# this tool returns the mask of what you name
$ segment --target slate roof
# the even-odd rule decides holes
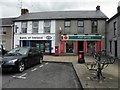
[[[16,19],[14,18],[0,18],[0,26],[11,26],[13,23],[13,19]]]
[[[93,18],[98,19],[108,19],[108,17],[103,13],[99,10],[95,11],[97,10],[92,10],[94,11],[57,11],[43,12],[29,13],[22,15],[16,19],[15,20],[15,21],[26,20],[31,20],[46,19],[56,19],[54,20],[59,19],[88,19],[92,18],[95,19]]]

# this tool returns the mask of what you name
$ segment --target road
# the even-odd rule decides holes
[[[71,63],[63,63],[47,62],[43,62],[43,64],[39,65],[37,65],[28,69],[27,69],[22,73],[8,72],[7,74],[7,72],[2,74],[2,87],[5,88],[81,88],[81,85],[76,75],[73,67]]]

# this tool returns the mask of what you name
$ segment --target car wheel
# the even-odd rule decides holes
[[[40,57],[39,63],[42,64],[43,60],[43,59],[44,58]]]
[[[23,72],[25,68],[25,66],[24,62],[20,62],[18,66],[18,72]]]

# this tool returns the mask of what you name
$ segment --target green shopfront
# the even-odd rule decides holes
[[[69,53],[73,53],[77,54],[79,50],[80,51],[84,51],[85,54],[90,53],[96,50],[96,51],[100,52],[101,50],[101,43],[102,45],[101,41],[102,37],[101,35],[61,35],[60,44],[60,53],[65,53],[63,54],[67,53],[65,54]]]

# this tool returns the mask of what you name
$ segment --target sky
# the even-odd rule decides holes
[[[52,11],[61,11],[78,10],[96,10],[96,6],[99,5],[100,5],[100,10],[109,18],[110,18],[116,14],[117,12],[118,3],[120,0],[0,0],[0,18],[4,18],[15,17],[21,16],[20,15],[21,8],[26,8],[30,11],[28,12],[35,12]],[[21,3],[22,1],[22,5]]]

